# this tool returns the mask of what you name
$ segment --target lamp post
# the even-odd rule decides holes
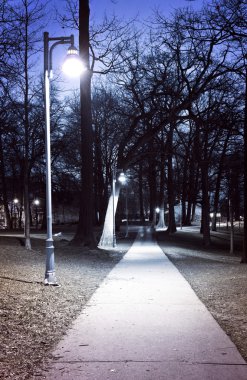
[[[35,209],[35,215],[36,225],[36,229],[38,229],[38,207],[40,203],[39,199],[35,199],[34,201]]]
[[[63,66],[63,70],[66,74],[70,73],[73,76],[79,76],[85,68],[80,60],[76,49],[74,45],[74,36],[72,35],[68,37],[49,37],[49,32],[44,32],[44,73],[45,95],[45,144],[46,166],[46,200],[47,222],[46,256],[46,264],[45,279],[44,281],[45,285],[58,285],[55,274],[55,270],[54,249],[52,233],[52,203],[51,196],[52,192],[51,185],[51,162],[50,139],[50,80],[52,77],[52,54],[55,47],[61,44],[69,44],[70,46],[67,53],[67,58],[64,62]],[[53,43],[49,47],[49,42]]]
[[[157,206],[155,209],[155,214],[154,227],[156,226],[157,222],[157,218],[159,218],[160,210],[159,206],[158,208]]]
[[[113,248],[116,247],[116,236],[115,219],[115,192],[116,176],[116,169],[114,166],[113,171],[112,188],[112,193],[113,201],[112,199],[113,211],[113,244]]]
[[[19,200],[16,198],[15,197],[13,201],[14,205],[14,213],[15,227],[14,225],[15,229],[17,228],[18,216],[18,209],[17,204],[18,206]]]
[[[179,200],[180,208],[180,230],[182,230],[182,199],[180,196],[180,202]]]
[[[123,173],[125,172],[121,172],[118,178],[118,180],[121,184],[122,185],[126,185],[125,190],[126,190],[125,197],[125,204],[126,220],[126,232],[125,237],[128,237],[128,201],[127,184],[127,178],[125,174]]]
[[[124,184],[126,181],[126,177],[124,173],[121,170],[116,170],[115,166],[113,169],[113,177],[112,186],[113,208],[113,247],[116,247],[116,236],[115,217],[115,207],[116,187],[116,182],[117,180],[122,184]],[[116,179],[117,175],[117,171],[118,172],[120,171],[120,174],[118,178]]]

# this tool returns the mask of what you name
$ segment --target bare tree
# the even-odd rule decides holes
[[[30,110],[33,93],[31,86],[31,82],[35,83],[31,73],[34,66],[35,60],[34,56],[37,51],[37,45],[38,39],[37,35],[41,27],[41,19],[44,15],[44,6],[37,0],[21,0],[14,6],[9,7],[9,11],[12,18],[12,26],[16,33],[16,41],[18,41],[18,49],[15,49],[13,59],[15,64],[12,66],[13,78],[11,85],[8,89],[8,96],[12,103],[12,106],[19,118],[23,133],[23,158],[24,168],[23,172],[24,206],[25,221],[24,225],[25,245],[26,249],[31,249],[30,232],[30,217],[29,190],[30,168],[30,132],[31,128],[30,119]],[[16,100],[18,96],[18,103]]]

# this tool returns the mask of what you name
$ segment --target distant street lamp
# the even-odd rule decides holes
[[[18,210],[17,206],[19,202],[20,201],[16,198],[15,197],[13,201],[14,205],[14,213],[15,229],[17,228],[17,222],[18,214]]]
[[[121,172],[118,178],[118,180],[122,185],[126,183],[126,177],[124,173],[125,172]]]
[[[128,195],[127,178],[123,171],[121,172],[118,178],[119,182],[123,185],[127,185],[125,187],[126,194],[125,192],[125,204],[126,220],[126,230],[125,237],[128,237]]]
[[[159,219],[160,215],[159,216],[160,212],[160,208],[158,207],[155,208],[155,212],[156,214],[154,216],[154,228],[156,224],[158,219]]]
[[[52,232],[52,206],[51,193],[52,195],[51,186],[51,163],[50,140],[50,80],[52,77],[52,54],[55,47],[61,44],[70,44],[67,54],[67,57],[62,67],[64,72],[72,76],[79,76],[85,69],[82,62],[78,56],[78,52],[74,45],[74,36],[72,35],[68,37],[49,37],[49,32],[44,32],[44,70],[45,92],[45,104],[46,126],[45,132],[46,164],[46,199],[47,221],[46,257],[45,285],[58,285],[55,274],[55,269],[54,250]],[[53,41],[52,45],[49,48],[49,41]]]
[[[113,224],[113,228],[112,232],[113,234],[113,238],[112,242],[113,248],[116,247],[116,238],[115,221],[115,192],[116,174],[116,169],[114,166],[113,170],[112,181],[112,200],[113,214],[113,218],[112,222]]]
[[[115,167],[113,170],[112,191],[112,193],[113,201],[112,206],[113,204],[113,247],[116,247],[116,234],[115,217],[115,202],[116,192],[115,187],[116,181],[117,180],[122,184],[124,184],[126,182],[126,178],[125,174],[121,171],[119,176],[116,180],[117,173],[117,171]]]
[[[35,199],[34,201],[35,209],[35,213],[36,225],[36,229],[38,229],[38,207],[40,203],[39,199]]]

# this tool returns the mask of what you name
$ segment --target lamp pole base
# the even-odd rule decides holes
[[[47,285],[55,286],[59,286],[56,279],[55,272],[55,268],[54,251],[53,240],[54,239],[50,238],[46,240],[46,268],[44,284]]]
[[[53,273],[47,273],[45,276],[44,285],[47,286],[60,286],[57,281],[56,279],[55,272]]]

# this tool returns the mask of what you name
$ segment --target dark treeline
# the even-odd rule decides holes
[[[160,228],[164,225],[164,211],[168,210],[166,222],[171,233],[176,231],[174,206],[180,204],[182,224],[189,225],[193,222],[197,204],[202,207],[201,231],[204,245],[210,245],[210,213],[213,213],[211,229],[217,229],[216,216],[218,212],[229,219],[231,212],[236,221],[244,216],[244,202],[246,195],[244,188],[244,149],[246,125],[247,35],[247,7],[244,0],[214,0],[198,12],[190,7],[176,10],[169,18],[159,12],[153,14],[151,22],[143,24],[131,22],[123,24],[115,18],[102,20],[102,24],[90,27],[90,47],[93,148],[93,158],[87,157],[81,153],[80,124],[80,100],[79,91],[66,98],[62,97],[54,81],[51,104],[52,123],[51,140],[54,208],[63,206],[63,210],[73,206],[78,213],[81,184],[80,177],[86,183],[87,160],[92,160],[93,196],[93,206],[94,224],[104,224],[112,181],[113,169],[122,169],[128,174],[129,214],[143,221],[147,218],[156,224],[155,208],[160,207]],[[1,199],[8,228],[20,227],[25,213],[25,235],[34,223],[32,209],[34,200],[39,197],[45,215],[44,109],[42,76],[37,75],[37,65],[42,55],[40,48],[42,40],[40,26],[44,11],[37,0],[20,1],[19,7],[11,8],[11,1],[1,2],[0,47],[0,173]],[[13,218],[14,208],[18,209],[18,220]],[[16,197],[19,201],[18,205],[12,202]]]

